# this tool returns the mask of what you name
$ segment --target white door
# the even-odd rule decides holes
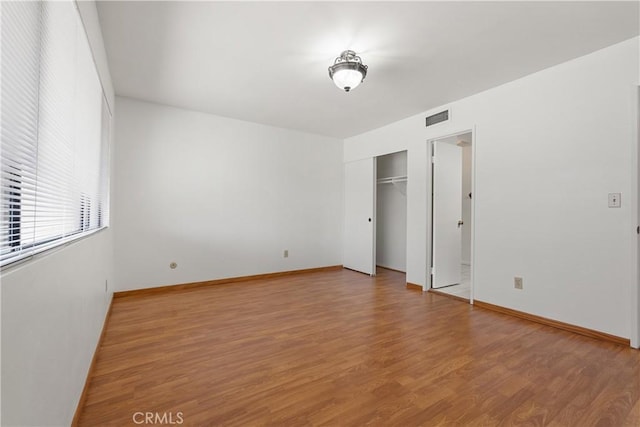
[[[344,267],[371,275],[375,275],[375,225],[374,218],[375,196],[375,158],[345,163],[345,201],[344,244],[343,263]]]
[[[433,254],[432,288],[438,288],[460,283],[461,277],[461,231],[462,209],[461,205],[462,179],[462,149],[456,145],[442,142],[434,142],[433,183]]]

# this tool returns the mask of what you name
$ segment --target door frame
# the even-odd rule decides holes
[[[433,168],[432,157],[434,142],[447,138],[458,136],[464,134],[471,133],[471,151],[472,155],[471,168],[471,190],[472,194],[471,205],[471,213],[470,260],[471,264],[470,273],[470,297],[469,302],[473,305],[474,297],[475,269],[475,234],[476,230],[475,221],[475,206],[477,198],[476,187],[476,157],[477,135],[476,127],[474,125],[472,128],[464,129],[427,139],[427,171],[426,175],[427,183],[427,203],[426,228],[427,232],[426,265],[426,274],[424,292],[432,288],[432,283],[431,272],[433,260],[433,232],[432,228],[433,224]]]
[[[640,200],[639,196],[640,184],[640,86],[635,86],[633,91],[634,105],[636,109],[635,116],[636,123],[633,129],[635,142],[634,146],[635,152],[631,159],[634,163],[635,179],[632,180],[631,193],[634,200],[631,205],[633,210],[632,214],[637,220],[637,229],[634,241],[631,249],[635,256],[635,261],[632,273],[635,278],[635,282],[630,286],[630,316],[631,320],[630,331],[630,346],[634,348],[640,349]]]

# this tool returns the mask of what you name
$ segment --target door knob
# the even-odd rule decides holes
[[[461,220],[459,220],[457,224],[458,228],[459,228],[463,225],[463,221]]]

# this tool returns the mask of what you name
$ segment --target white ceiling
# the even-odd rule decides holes
[[[355,135],[464,97],[635,36],[639,33],[638,2],[243,2],[110,2],[98,2],[98,9],[116,94],[254,122],[342,138]],[[344,49],[354,49],[370,68],[365,83],[350,93],[344,93],[334,86],[328,76],[327,68]]]

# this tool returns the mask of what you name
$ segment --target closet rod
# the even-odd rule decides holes
[[[391,184],[395,183],[406,182],[407,180],[407,176],[395,176],[397,177],[392,177],[382,178],[378,179],[377,182],[379,184],[386,184],[391,183]]]

